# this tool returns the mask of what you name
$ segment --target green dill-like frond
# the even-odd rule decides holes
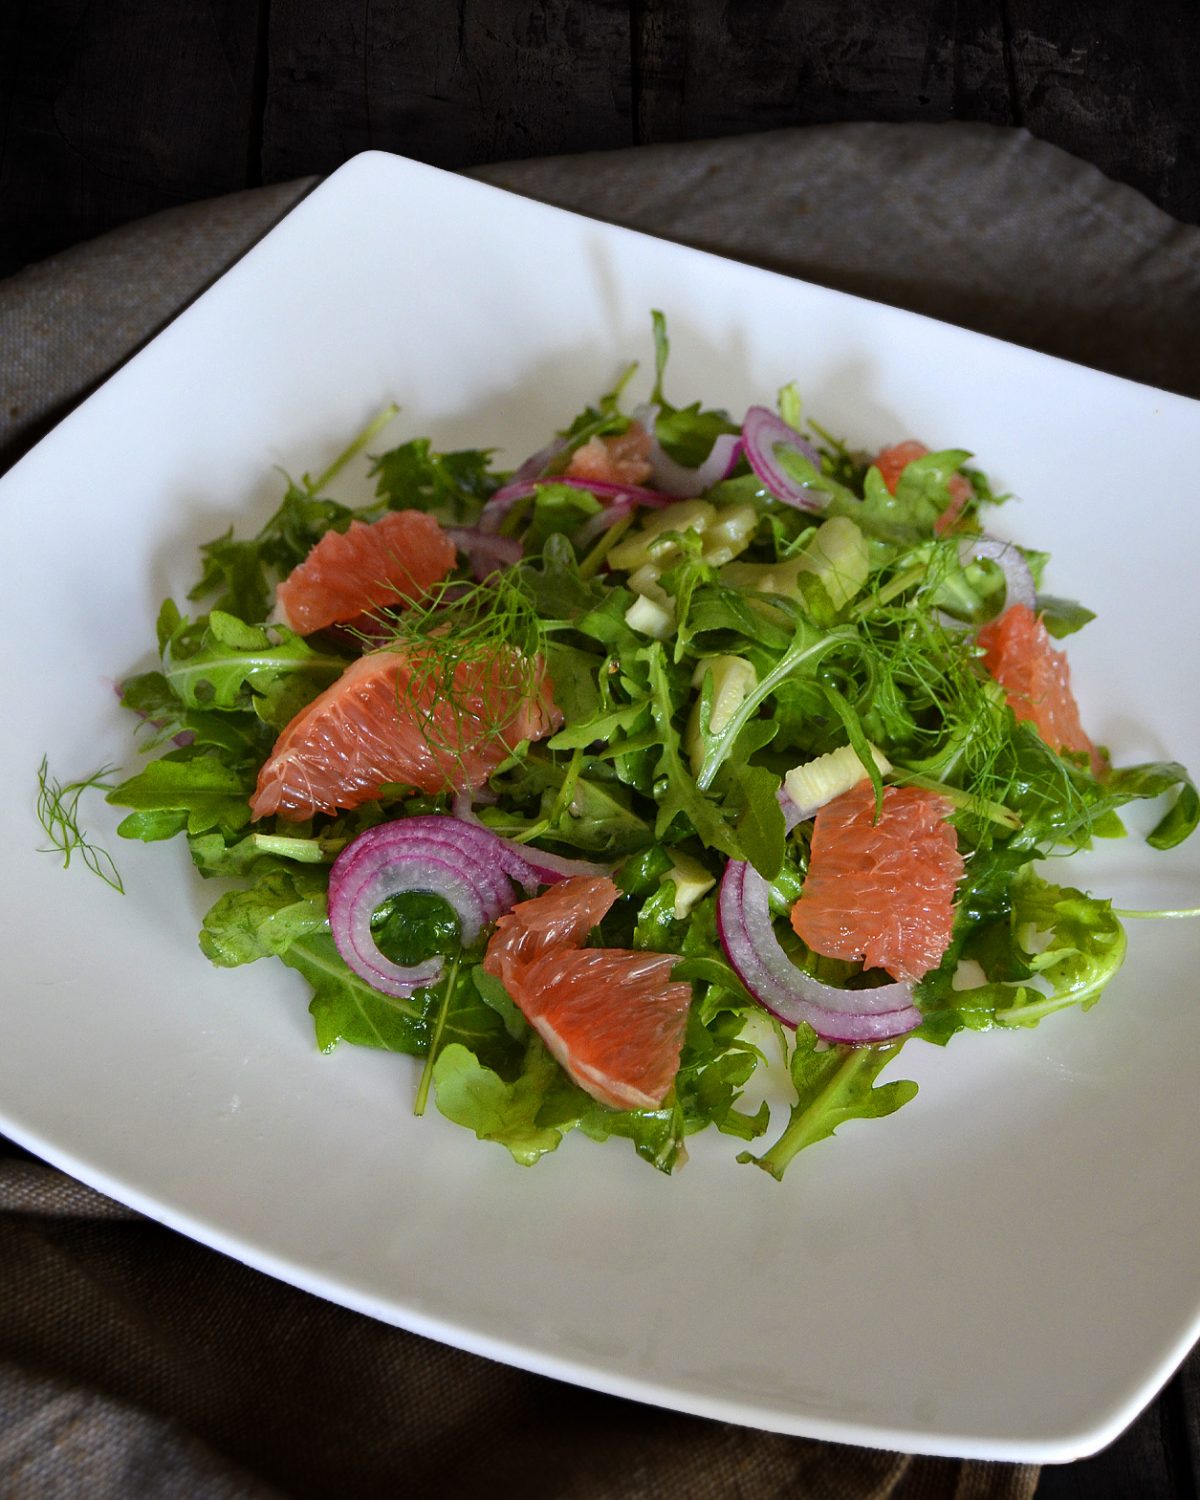
[[[36,802],[36,814],[51,843],[38,852],[62,853],[64,869],[69,867],[73,853],[78,853],[85,865],[108,885],[123,894],[123,883],[112,856],[102,847],[91,842],[78,821],[78,806],[83,793],[89,790],[109,790],[111,784],[104,779],[114,773],[115,767],[105,766],[85,778],[63,784],[49,773],[48,758],[44,756],[38,768],[38,792]]]
[[[863,655],[870,669],[871,707],[868,722],[884,743],[896,746],[893,756],[909,770],[937,781],[969,789],[982,801],[1004,804],[1012,776],[1003,764],[1010,731],[999,688],[978,670],[976,649],[966,632],[945,628],[931,611],[917,611],[908,606],[884,606],[859,623]]]
[[[506,736],[522,704],[537,698],[542,686],[544,627],[517,567],[493,573],[482,583],[442,582],[424,600],[387,620],[388,637],[383,648],[404,654],[408,670],[397,683],[407,718],[414,710],[430,750],[461,760],[462,749]]]

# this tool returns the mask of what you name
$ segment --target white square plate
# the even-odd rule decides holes
[[[796,1161],[783,1185],[734,1162],[736,1141],[699,1137],[685,1172],[667,1181],[622,1146],[573,1139],[530,1172],[432,1112],[412,1118],[410,1061],[353,1048],[317,1053],[300,978],[274,964],[217,972],[199,953],[194,934],[213,892],[193,876],[183,845],[124,845],[97,796],[85,818],[120,860],[127,896],[45,856],[31,804],[41,755],[62,778],[137,757],[110,681],[145,664],[159,600],[194,580],[197,544],[234,523],[244,534],[262,522],[280,492],[272,465],[315,472],[390,398],[403,407],[388,441],[428,432],[438,447],[495,445],[515,463],[650,348],[648,309],[665,309],[673,342],[668,393],[740,411],[795,377],[819,420],[865,447],[916,434],[935,447],[960,445],[1021,501],[996,514],[996,529],[1054,552],[1048,586],[1091,603],[1100,616],[1069,648],[1086,724],[1123,761],[1168,754],[1200,767],[1197,698],[1200,405],[911,315],[586,220],[400,159],[368,153],[343,168],[0,482],[8,561],[1,603],[8,689],[0,815],[5,953],[0,1128],[71,1173],[241,1260],[331,1300],[476,1352],[614,1393],[783,1432],[933,1453],[1057,1461],[1099,1448],[1151,1398],[1200,1332],[1200,1180],[1195,1157],[1200,928],[1185,922],[1134,925],[1126,970],[1090,1014],[1064,1013],[1031,1032],[959,1036],[945,1051],[914,1043],[887,1076],[916,1076],[921,1095],[891,1120],[852,1124]],[[1163,856],[1131,838],[1108,858],[1103,887],[1125,905],[1196,904],[1199,859],[1188,847]]]

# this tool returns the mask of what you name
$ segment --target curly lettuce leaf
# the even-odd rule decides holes
[[[576,1121],[572,1115],[553,1123],[540,1122],[547,1111],[554,1115],[554,1102],[566,1093],[562,1071],[535,1035],[529,1041],[522,1069],[515,1079],[506,1082],[496,1071],[483,1065],[469,1048],[455,1041],[443,1047],[432,1065],[437,1109],[451,1121],[474,1131],[477,1138],[503,1145],[520,1165],[530,1166],[558,1147],[565,1133]]]
[[[924,1019],[916,1035],[942,1045],[958,1030],[1035,1025],[1047,1015],[1075,1004],[1088,1010],[1119,971],[1126,953],[1126,935],[1109,902],[1070,887],[1049,883],[1028,866],[1020,870],[989,913],[970,922],[937,971],[925,977],[915,994]],[[955,988],[959,958],[970,958],[980,965],[987,977],[984,983]]]
[[[875,1047],[832,1046],[819,1050],[817,1036],[809,1026],[799,1026],[790,1062],[790,1076],[797,1095],[787,1126],[776,1142],[759,1157],[745,1151],[737,1156],[739,1162],[756,1164],[780,1181],[789,1164],[801,1150],[830,1136],[848,1120],[880,1118],[893,1113],[916,1096],[917,1084],[910,1080],[896,1080],[882,1085],[875,1083],[882,1069],[899,1053],[901,1043]]]

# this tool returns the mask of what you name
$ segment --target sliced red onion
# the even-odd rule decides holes
[[[508,851],[504,864],[505,871],[528,888],[533,884],[546,885],[577,876],[610,876],[613,866],[564,857],[526,845],[521,845],[496,835],[498,843],[506,847]]]
[[[964,566],[974,560],[994,562],[1003,574],[1005,582],[1005,608],[1015,603],[1023,603],[1032,610],[1036,602],[1036,590],[1033,576],[1027,561],[1017,546],[989,535],[985,534],[963,540],[959,548],[959,560]]]
[[[755,406],[748,409],[742,428],[742,440],[745,457],[758,477],[775,497],[787,504],[810,511],[822,511],[828,503],[828,495],[803,485],[788,474],[776,456],[776,449],[781,446],[791,449],[806,458],[819,470],[820,457],[816,450],[779,416],[766,407]]]
[[[853,1043],[877,1042],[905,1034],[921,1023],[921,1017],[912,1002],[912,985],[904,980],[866,990],[843,989],[820,982],[794,965],[774,934],[767,882],[747,862],[730,861],[723,876],[717,907],[718,933],[726,955],[749,992],[771,1013],[792,1028],[805,1020],[824,1040]],[[787,832],[813,816],[818,808],[799,808],[783,786],[777,793]]]
[[[458,914],[463,944],[473,943],[484,925],[511,908],[514,894],[510,880],[496,861],[492,836],[485,830],[446,816],[432,815],[388,822],[366,831],[343,850],[330,871],[329,914],[332,934],[340,955],[357,975],[385,993],[406,998],[417,987],[435,982],[441,971],[440,958],[417,966],[397,966],[380,951],[369,926],[375,909],[391,896],[410,891],[428,891],[443,897]]]
[[[442,970],[442,960],[436,957],[414,967],[395,964],[381,952],[371,931],[372,914],[388,898],[409,891],[432,892],[447,901],[458,915],[463,945],[473,944],[482,929],[512,907],[515,898],[514,881],[528,890],[577,874],[607,874],[607,869],[525,848],[500,837],[474,819],[432,814],[388,822],[365,831],[341,852],[330,871],[328,908],[332,935],[341,957],[360,978],[384,993],[406,999],[417,988],[437,982]]]
[[[479,530],[489,533],[497,531],[504,517],[515,503],[533,494],[541,484],[559,484],[591,493],[598,498],[651,506],[664,506],[672,502],[673,496],[635,485],[562,476],[554,476],[541,480],[531,480],[508,486],[492,495],[484,507],[479,524]]]
[[[544,473],[551,460],[556,458],[567,446],[568,438],[554,438],[545,447],[528,456],[519,468],[514,469],[513,475],[507,483],[514,484],[520,483],[527,478],[537,478]]]
[[[752,996],[783,1023],[793,1028],[806,1021],[823,1040],[856,1044],[880,1042],[906,1034],[920,1024],[922,1018],[912,1001],[912,985],[904,980],[869,989],[843,989],[820,982],[794,965],[776,938],[769,906],[767,882],[747,862],[729,861],[723,877],[717,905],[718,934],[729,962]]]
[[[539,885],[546,885],[577,876],[606,876],[611,874],[612,866],[560,856],[504,838],[488,828],[475,815],[469,793],[461,793],[453,800],[454,815],[486,831],[496,842],[498,859],[505,872],[527,889]]]
[[[634,414],[633,420],[640,423],[651,437],[649,459],[652,465],[654,482],[659,490],[677,499],[694,498],[702,495],[733,472],[742,453],[742,438],[737,434],[719,434],[707,458],[697,468],[688,468],[671,458],[659,442],[655,434],[658,407],[642,406]]]
[[[1017,545],[986,534],[963,539],[958,548],[959,563],[964,567],[976,560],[994,562],[1004,576],[1005,596],[1001,611],[1016,603],[1022,603],[1032,610],[1036,608],[1036,589],[1031,569]],[[962,630],[972,629],[971,625],[942,611],[937,611],[938,617],[944,628]]]
[[[465,553],[470,563],[473,576],[478,581],[482,581],[493,573],[520,561],[523,555],[522,543],[515,538],[503,537],[488,532],[476,527],[444,527],[444,531],[459,551]]]

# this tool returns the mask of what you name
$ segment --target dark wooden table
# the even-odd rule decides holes
[[[1189,223],[1200,221],[1200,4],[1195,0],[1055,0],[584,0],[207,0],[4,0],[0,7],[0,275],[130,219],[198,198],[330,169],[367,146],[395,150],[442,166],[714,136],[789,125],[850,120],[931,121],[958,119],[1019,125],[1093,163]]]
[[[1187,222],[1200,222],[1200,0],[1157,0],[1152,7],[1105,0],[802,0],[391,0],[207,0],[3,0],[0,4],[0,275],[132,219],[208,196],[332,169],[361,149],[383,147],[444,166],[716,136],[818,122],[969,120],[1020,126],[1090,162]],[[1200,1369],[1194,1361],[1139,1422],[1104,1454],[1043,1474],[1043,1500],[1194,1500],[1200,1490]]]

